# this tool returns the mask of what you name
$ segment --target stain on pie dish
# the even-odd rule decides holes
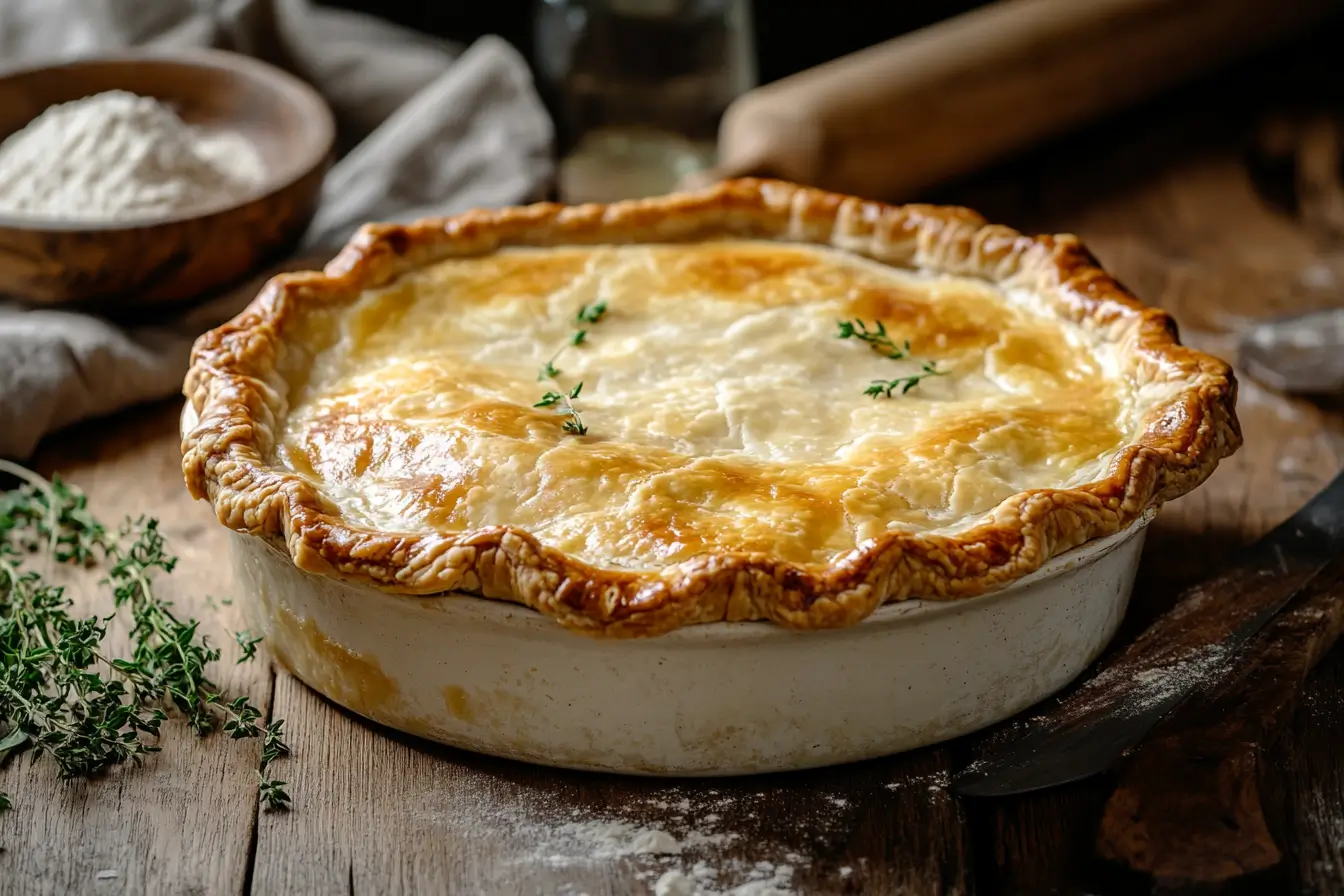
[[[854,624],[890,599],[971,597],[1020,578],[1071,547],[1122,530],[1149,508],[1191,490],[1240,445],[1233,374],[1225,363],[1180,345],[1171,318],[1131,297],[1071,236],[1027,237],[957,208],[885,205],[770,181],[737,180],[701,192],[602,206],[532,205],[413,224],[366,226],[324,271],[277,276],[239,318],[199,339],[184,390],[198,419],[183,441],[186,482],[232,529],[283,543],[300,569],[417,595],[460,591],[526,604],[579,631],[617,636],[657,634],[686,624],[759,618],[802,629]],[[882,328],[888,343],[836,338],[844,321]],[[895,380],[902,388],[874,395],[869,384]]]

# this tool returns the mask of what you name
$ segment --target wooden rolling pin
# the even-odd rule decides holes
[[[694,177],[699,183],[739,175],[772,176],[878,199],[901,200],[1066,129],[1296,34],[1341,9],[1337,0],[1001,0],[971,12],[750,91],[730,105],[720,126],[717,167]]]

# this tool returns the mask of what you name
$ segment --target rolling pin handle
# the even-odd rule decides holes
[[[729,105],[721,124],[718,144],[720,156],[714,167],[689,174],[679,185],[685,189],[692,189],[735,177],[765,177],[778,178],[802,184],[814,184],[821,170],[824,157],[824,133],[818,121],[797,116],[787,116],[759,103],[756,94],[747,93]]]

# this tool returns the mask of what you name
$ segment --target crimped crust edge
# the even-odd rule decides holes
[[[884,204],[769,180],[741,179],[694,192],[604,205],[562,206],[548,203],[480,211],[405,225],[365,225],[322,271],[275,276],[242,314],[197,340],[183,389],[197,420],[182,439],[183,471],[192,497],[210,500],[223,526],[283,543],[299,568],[400,593],[425,595],[459,591],[524,604],[579,632],[618,637],[653,635],[694,623],[764,619],[799,630],[854,625],[887,601],[916,597],[941,600],[979,595],[1031,573],[1054,555],[1125,528],[1146,510],[1199,486],[1242,442],[1235,411],[1236,381],[1228,364],[1180,344],[1175,323],[1165,312],[1145,306],[1104,270],[1073,235],[1027,236],[957,207]],[[956,274],[1036,290],[1061,315],[1122,344],[1133,376],[1179,381],[1183,388],[1151,414],[1144,434],[1121,450],[1102,479],[1074,488],[1025,491],[1003,501],[976,526],[953,535],[894,532],[866,541],[820,570],[758,553],[707,553],[659,570],[627,571],[597,567],[546,546],[525,530],[504,526],[448,533],[392,533],[352,526],[303,478],[266,464],[288,401],[276,361],[286,351],[285,328],[309,308],[341,304],[414,268],[446,258],[485,254],[503,246],[665,241],[727,236],[766,238],[836,247],[888,264]]]

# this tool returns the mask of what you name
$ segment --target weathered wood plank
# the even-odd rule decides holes
[[[1344,893],[1344,763],[1340,759],[1344,736],[1344,664],[1344,651],[1336,650],[1316,671],[1305,692],[1293,724],[1271,757],[1270,765],[1282,775],[1290,803],[1281,841],[1285,841],[1295,891],[1314,894]]]
[[[243,893],[257,801],[254,774],[258,745],[217,736],[201,741],[177,719],[164,725],[163,751],[139,766],[120,769],[98,781],[59,782],[53,764],[21,758],[0,771],[0,788],[12,794],[15,808],[0,815],[0,894],[123,894]],[[80,428],[51,441],[42,451],[37,464],[45,474],[57,471],[88,493],[93,511],[111,525],[127,515],[156,515],[170,547],[182,558],[175,573],[161,579],[162,592],[185,614],[199,618],[213,643],[224,645],[226,655],[216,669],[216,680],[233,692],[250,694],[263,709],[269,696],[271,674],[264,662],[235,665],[236,650],[229,632],[242,627],[232,606],[207,607],[206,595],[227,599],[229,580],[222,566],[223,535],[206,506],[191,505],[181,481],[175,405],[166,405]],[[85,612],[111,613],[111,596],[96,586],[97,573],[78,579],[77,606]],[[128,645],[126,629],[114,627],[108,634],[117,650]]]
[[[1260,635],[1245,647],[1235,670],[1213,688],[1193,695],[1178,711],[1160,723],[1121,771],[1119,785],[1106,806],[1097,843],[1102,854],[1163,879],[1219,883],[1278,865],[1284,857],[1267,824],[1259,788],[1259,767],[1298,706],[1307,675],[1333,646],[1344,625],[1344,558],[1327,565],[1283,613],[1271,620]],[[1223,601],[1225,607],[1236,607],[1235,601]]]
[[[873,893],[970,894],[969,845],[958,809],[946,788],[949,763],[943,751],[926,751],[895,759],[815,772],[717,781],[664,781],[543,769],[442,748],[373,726],[331,705],[282,672],[276,686],[276,711],[290,720],[295,747],[304,753],[289,770],[296,802],[293,813],[262,816],[252,891],[257,894],[351,890],[355,894],[433,892],[619,894],[650,892],[659,875],[674,868],[690,873],[698,860],[718,873],[706,882],[723,889],[744,882],[760,861],[793,869],[782,877],[807,894]],[[636,856],[594,857],[592,840],[565,832],[565,825],[602,820],[662,829],[683,840],[692,829],[712,838],[674,857]]]

